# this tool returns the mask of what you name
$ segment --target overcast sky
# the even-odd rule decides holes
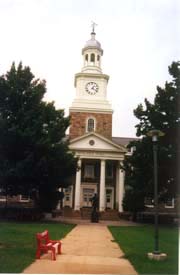
[[[0,20],[1,32],[0,55],[0,74],[4,74],[10,67],[13,60],[18,64],[21,60],[25,66],[29,66],[36,77],[47,80],[47,89],[46,100],[55,102],[56,107],[65,109],[66,115],[75,96],[74,79],[74,74],[80,72],[83,65],[81,51],[86,41],[90,39],[91,21],[95,21],[98,25],[96,29],[96,39],[100,42],[104,52],[102,63],[103,73],[110,75],[108,87],[108,98],[112,104],[114,112],[113,117],[113,136],[135,137],[136,131],[134,127],[138,122],[133,115],[133,111],[139,103],[143,103],[145,97],[152,101],[156,93],[156,85],[164,86],[165,81],[169,80],[168,67],[173,61],[180,60],[180,0],[174,0],[0,0]]]

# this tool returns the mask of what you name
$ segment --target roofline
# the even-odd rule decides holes
[[[112,136],[112,138],[125,139],[134,139],[139,140],[141,138],[135,137],[124,137]]]
[[[123,150],[125,154],[127,151],[127,150],[125,146],[123,145],[119,145],[101,135],[94,132],[90,132],[82,136],[74,138],[75,139],[70,140],[70,144],[74,143],[75,142],[91,135],[93,135],[100,138],[101,139],[110,144],[114,146],[119,149]]]

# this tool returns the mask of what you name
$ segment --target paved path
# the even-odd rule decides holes
[[[113,242],[113,238],[106,225],[92,224],[93,223],[88,224],[80,224],[75,227],[62,241],[62,254],[57,256],[57,261],[52,261],[49,253],[42,256],[40,260],[35,260],[35,262],[25,269],[23,273],[27,273],[30,274],[34,273],[38,274],[42,273],[79,274],[124,274],[133,275],[137,273],[132,266],[129,261],[123,258],[124,254],[120,249],[116,242]]]

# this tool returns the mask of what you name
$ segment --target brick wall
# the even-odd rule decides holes
[[[86,134],[86,127],[87,119],[91,117],[96,119],[96,127],[95,132],[109,139],[113,138],[112,137],[112,114],[95,113],[71,112],[70,114],[71,120],[71,124],[69,133],[70,137],[70,139],[74,139],[75,138],[83,135]]]

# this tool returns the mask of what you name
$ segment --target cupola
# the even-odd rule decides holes
[[[86,42],[85,45],[82,50],[83,60],[83,65],[82,72],[91,72],[102,73],[101,66],[101,58],[103,54],[103,50],[102,50],[100,42],[95,39],[96,34],[94,30],[94,24],[92,25],[93,27],[91,34],[91,39]]]
[[[91,32],[91,39],[86,42],[84,48],[82,49],[82,53],[83,55],[84,51],[91,48],[92,49],[97,49],[101,51],[102,54],[103,52],[103,50],[102,50],[100,42],[95,39],[96,32],[95,34],[95,32]]]

